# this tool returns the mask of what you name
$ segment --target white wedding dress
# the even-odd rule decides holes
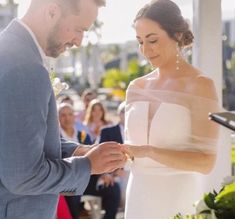
[[[178,213],[186,214],[196,212],[192,204],[201,198],[203,193],[202,176],[200,173],[183,171],[170,168],[148,158],[135,159],[130,165],[130,174],[127,187],[126,206],[125,219],[164,219],[172,217]],[[162,102],[153,114],[151,119],[149,119],[150,104],[149,101],[133,101],[126,112],[126,130],[128,133],[128,144],[139,145],[157,145],[157,147],[165,147],[166,144],[168,149],[175,149],[176,145],[180,145],[186,141],[191,132],[191,117],[189,109],[178,104]]]

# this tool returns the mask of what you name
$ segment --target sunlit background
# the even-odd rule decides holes
[[[100,11],[97,24],[94,27],[84,38],[83,43],[81,48],[77,49],[68,50],[56,60],[51,62],[50,68],[60,77],[68,82],[72,87],[80,92],[83,88],[88,86],[96,88],[102,87],[111,88],[116,87],[125,90],[130,80],[143,74],[147,73],[149,69],[143,68],[148,65],[139,52],[134,30],[132,27],[132,22],[137,12],[144,4],[151,0],[106,0],[106,7],[101,8]],[[223,49],[224,87],[226,100],[224,104],[227,108],[235,110],[235,96],[233,92],[235,89],[235,79],[235,57],[234,53],[235,47],[235,5],[234,0],[221,0],[223,27]],[[22,17],[25,13],[30,4],[30,0],[0,0],[1,12],[1,23],[3,24],[0,28],[4,28],[14,16]],[[193,0],[172,0],[179,5],[183,15],[192,25],[193,11]],[[187,54],[189,62],[192,54],[190,50]],[[4,4],[8,4],[8,8],[4,8]]]
[[[134,39],[134,32],[132,28],[132,22],[135,15],[139,8],[143,6],[144,4],[149,2],[149,0],[107,0],[106,7],[100,9],[99,20],[103,22],[102,30],[102,34],[101,43],[117,43],[123,42]],[[222,4],[223,16],[224,19],[229,19],[235,16],[235,5],[234,0],[222,0]],[[192,19],[192,0],[175,0],[175,2],[179,4],[184,17],[190,20]],[[15,2],[19,3],[19,7],[18,16],[20,17],[24,14],[30,3],[30,0],[15,0]],[[0,0],[0,2],[5,2],[8,0]],[[231,7],[232,4],[234,7]]]
[[[134,32],[132,28],[132,22],[138,9],[148,2],[148,0],[106,0],[106,7],[101,8],[98,19],[103,23],[102,30],[102,34],[101,43],[117,43],[123,42],[134,39]],[[178,0],[181,4],[182,13],[183,13],[185,17],[189,18],[192,14],[191,0],[184,1]],[[28,7],[30,0],[18,0],[19,6],[19,11],[18,16],[21,17],[25,12]]]

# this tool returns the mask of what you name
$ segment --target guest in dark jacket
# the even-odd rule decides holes
[[[119,105],[119,106],[117,110],[117,114],[119,118],[119,123],[115,125],[106,127],[101,130],[100,137],[99,141],[100,143],[110,141],[114,141],[122,144],[124,141],[124,129],[125,115],[124,117],[125,111],[125,101]],[[113,191],[113,195],[116,201],[114,207],[115,205],[115,209],[113,206],[113,217],[111,218],[115,218],[114,215],[114,211],[116,216],[116,214],[118,209],[121,203],[120,202],[124,203],[125,192],[126,182],[125,182],[128,177],[127,172],[122,169],[119,169],[110,174],[106,174],[106,178],[108,175],[110,179],[110,182],[116,182],[115,187],[113,186],[109,186],[109,184],[107,184],[108,188]]]
[[[118,184],[112,176],[108,174],[102,175],[92,175],[90,179],[89,183],[84,193],[87,194],[101,197],[103,209],[105,210],[105,214],[103,219],[115,219],[117,211],[119,206],[120,200],[120,188]],[[59,105],[58,109],[61,129],[61,133],[62,137],[68,140],[75,141],[85,145],[91,145],[92,143],[89,135],[84,131],[76,131],[75,125],[75,121],[74,110],[71,104],[64,103]],[[66,200],[71,213],[74,219],[78,219],[82,209],[80,207],[80,196],[67,196]]]
[[[120,205],[121,197],[121,191],[119,183],[120,179],[120,175],[123,175],[123,170],[118,170],[110,174],[96,175],[92,176],[85,192],[85,194],[96,195],[102,197],[102,205],[105,210],[105,214],[104,219],[115,219],[118,209]],[[118,108],[117,113],[120,119],[119,123],[117,125],[106,127],[101,130],[99,142],[114,141],[119,143],[123,143],[124,122],[124,118],[125,102],[122,102]]]
[[[124,127],[125,115],[124,117],[125,109],[125,102],[122,102],[119,106],[117,110],[117,113],[119,117],[119,123],[113,126],[106,127],[101,130],[100,138],[99,142],[114,141],[119,143],[123,143],[124,141]]]

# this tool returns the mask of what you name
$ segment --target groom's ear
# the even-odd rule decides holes
[[[57,3],[53,2],[52,2],[48,4],[45,11],[46,21],[50,24],[55,25],[60,17],[61,17],[62,13],[61,8]]]

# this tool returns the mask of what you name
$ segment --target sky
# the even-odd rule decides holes
[[[106,0],[106,7],[101,8],[98,19],[103,22],[101,43],[122,43],[131,40],[135,40],[135,32],[132,26],[132,22],[137,12],[142,6],[151,0]],[[186,19],[192,20],[192,0],[173,0],[179,5],[183,15]],[[229,11],[235,18],[235,7],[234,0],[222,0],[222,10],[227,12],[222,14],[228,15]],[[29,6],[30,0],[17,0],[19,3],[19,7],[18,16],[21,17],[25,12],[28,6]]]
[[[102,8],[100,11],[99,19],[104,22],[103,30],[103,34],[102,38],[104,42],[115,41],[120,41],[122,42],[135,39],[135,33],[133,28],[132,27],[132,23],[135,16],[138,10],[144,5],[150,1],[148,0],[107,0],[107,4],[106,7]],[[181,9],[185,17],[190,17],[190,11],[192,15],[192,11],[190,7],[188,7],[186,11],[184,6],[182,6]],[[187,0],[185,1],[191,2],[191,0]]]

